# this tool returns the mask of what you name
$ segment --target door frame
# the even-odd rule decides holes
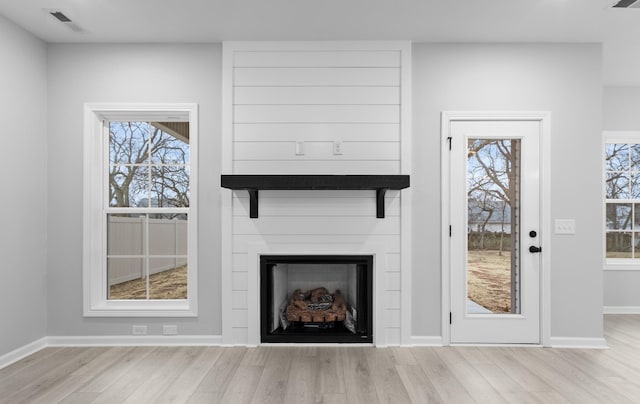
[[[458,121],[536,121],[540,123],[540,244],[544,249],[540,259],[540,337],[541,345],[547,347],[551,346],[550,323],[550,259],[551,253],[550,232],[551,228],[550,223],[550,141],[551,113],[547,111],[442,111],[441,116],[441,259],[441,305],[442,309],[441,320],[442,343],[445,347],[451,345],[450,324],[451,302],[451,290],[450,275],[451,271],[450,218],[451,213],[450,206],[450,146],[449,142],[451,122]]]

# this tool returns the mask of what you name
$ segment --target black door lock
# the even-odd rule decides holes
[[[541,247],[534,246],[530,246],[529,248],[529,252],[532,253],[540,253],[542,251]]]

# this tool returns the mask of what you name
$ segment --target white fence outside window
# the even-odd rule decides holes
[[[173,269],[187,264],[187,241],[188,221],[184,219],[152,219],[142,215],[138,217],[128,217],[110,216],[108,222],[108,238],[110,257],[108,261],[108,270],[109,286],[145,277],[147,261],[150,275]],[[144,230],[148,220],[148,233]]]

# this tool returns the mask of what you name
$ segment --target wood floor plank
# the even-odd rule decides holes
[[[260,379],[263,370],[263,366],[249,366],[240,364],[226,389],[220,403],[229,403],[240,404],[251,403],[255,393],[255,389]]]
[[[389,349],[393,358],[395,365],[409,365],[411,366],[418,365],[412,352],[411,348],[405,347],[391,347],[387,349]]]
[[[279,404],[284,402],[287,390],[291,361],[290,349],[285,347],[258,348],[267,353],[265,364],[259,381],[256,387],[252,402],[256,404]]]
[[[113,347],[109,348],[93,348],[91,349],[98,352],[103,351],[99,355],[76,370],[67,375],[58,383],[50,388],[43,391],[39,394],[32,396],[29,401],[34,404],[39,403],[46,404],[61,401],[78,390],[88,382],[99,375],[106,371],[116,363],[120,361],[135,348],[130,347]]]
[[[138,361],[106,388],[104,392],[93,402],[97,404],[104,403],[104,404],[121,403],[125,402],[136,390],[141,385],[145,383],[168,361],[176,354],[176,348],[164,347],[158,347]]]
[[[7,397],[14,393],[17,389],[21,389],[55,368],[87,350],[87,348],[70,348],[57,350],[45,360],[39,361],[33,361],[27,366],[20,366],[20,364],[13,364],[21,368],[19,370],[7,376],[0,379],[0,397]]]
[[[333,394],[344,395],[346,391],[344,380],[344,370],[341,365],[340,354],[338,350],[334,348],[318,348],[317,353],[318,373],[316,390],[319,395],[327,395],[328,400]]]
[[[315,404],[347,404],[349,403],[347,399],[346,393],[337,393],[333,394],[327,393],[320,394],[320,393],[316,395]]]
[[[511,355],[509,350],[504,348],[488,348],[468,347],[469,351],[464,351],[463,355],[467,356],[467,354],[476,353],[469,355],[476,358],[481,354],[484,358],[489,357],[490,361],[498,366],[522,387],[526,391],[538,397],[538,395],[532,393],[545,393],[541,395],[549,393],[555,393],[551,386],[539,377],[537,373],[531,370],[526,362],[520,362],[518,359]],[[483,363],[478,358],[474,363]],[[526,349],[540,349],[538,348],[523,348]],[[549,394],[553,396],[556,394]]]
[[[154,403],[161,399],[166,387],[176,381],[180,375],[198,356],[202,348],[194,347],[179,347],[172,349],[174,353],[141,383],[127,398],[123,404]]]
[[[38,376],[33,373],[32,379],[21,388],[15,389],[9,394],[3,397],[13,403],[33,403],[35,398],[46,394],[58,384],[63,382],[72,373],[81,367],[85,366],[106,349],[104,348],[86,348],[79,351],[73,356],[60,361],[54,368],[49,369]],[[37,367],[48,368],[48,366],[41,366],[50,362],[49,360]],[[60,359],[66,358],[62,357]]]
[[[582,403],[601,403],[602,399],[597,396],[588,385],[584,384],[589,382],[578,373],[573,371],[568,371],[560,366],[560,362],[551,355],[544,354],[543,349],[533,350],[511,348],[511,354],[521,362],[525,363],[555,391],[562,395],[565,399]]]
[[[238,367],[246,352],[247,348],[233,347],[223,349],[222,353],[216,361],[215,366],[212,367],[201,381],[193,395],[189,399],[188,403],[202,402],[201,399],[207,399],[203,402],[220,402],[221,399],[230,381],[233,377]]]
[[[460,352],[457,348],[451,347],[435,350],[436,354],[447,367],[452,375],[464,386],[464,388],[474,400],[481,402],[502,403],[508,403],[496,389],[492,387],[482,372],[480,372],[471,365]]]
[[[400,365],[396,365],[397,372],[410,398],[410,402],[415,403],[422,403],[426,404],[435,403],[442,403],[443,401],[434,385],[426,376],[419,365],[408,365],[402,364]]]
[[[444,362],[439,357],[436,352],[437,350],[450,348],[414,348],[413,353],[416,359],[426,376],[433,384],[439,395],[445,403],[451,402],[460,403],[476,403],[469,393]]]
[[[339,348],[341,363],[344,373],[344,380],[348,403],[354,403],[372,404],[380,402],[375,389],[371,388],[373,381],[366,357],[366,350],[376,348],[352,347]]]
[[[284,402],[286,404],[297,404],[301,402],[313,402],[315,399],[318,374],[318,366],[317,355],[308,356],[309,351],[307,351],[303,348],[292,348],[292,357],[288,375],[287,387]]]
[[[180,375],[171,383],[166,386],[156,401],[157,404],[172,403],[186,403],[198,387],[206,375],[216,363],[218,359],[222,354],[223,348],[215,347],[203,347],[198,350],[198,354],[193,358],[192,362],[180,371]]]
[[[16,373],[21,371],[26,368],[46,359],[53,355],[57,352],[63,348],[53,347],[49,347],[36,352],[4,368],[0,369],[0,381]]]
[[[378,398],[381,403],[398,403],[409,402],[410,398],[398,373],[396,368],[396,364],[390,350],[386,349],[368,348],[366,354],[367,360]]]
[[[94,392],[101,393],[103,392],[118,379],[129,372],[136,364],[143,360],[156,349],[153,347],[138,347],[134,349],[129,349],[125,355],[111,366],[107,368],[101,373],[92,379],[88,381],[85,385],[78,389],[79,392],[85,392],[89,393]]]
[[[63,398],[63,400],[59,401],[59,404],[84,404],[91,403],[102,393],[94,392],[75,392]]]
[[[263,349],[252,347],[253,348],[248,348],[240,364],[240,365],[251,366],[265,366],[266,362],[269,355],[269,348]]]

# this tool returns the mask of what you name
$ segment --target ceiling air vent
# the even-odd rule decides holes
[[[50,14],[61,22],[66,23],[70,23],[72,22],[65,14],[60,11],[51,11]]]
[[[620,0],[615,3],[612,7],[615,8],[640,8],[640,0]]]
[[[86,32],[82,28],[75,23],[66,15],[62,11],[58,10],[45,10],[58,21],[62,23],[70,29],[75,32],[81,33]]]

